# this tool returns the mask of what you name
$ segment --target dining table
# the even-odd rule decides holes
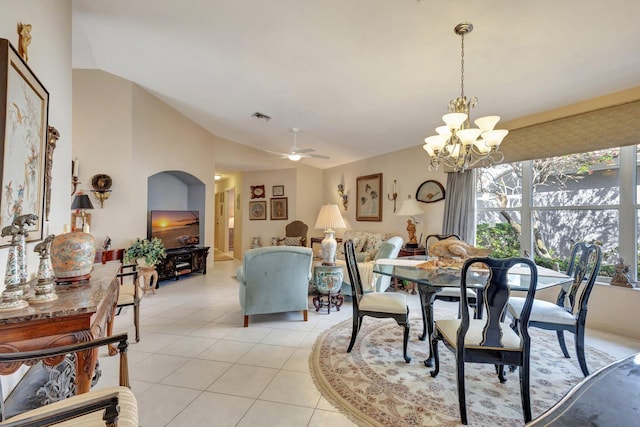
[[[434,331],[434,319],[433,306],[436,295],[445,288],[460,288],[461,267],[442,267],[425,269],[417,266],[435,258],[428,256],[412,256],[389,259],[377,259],[373,268],[373,274],[379,274],[389,276],[395,279],[413,282],[417,284],[421,307],[423,326],[422,335],[418,338],[423,341],[428,337],[431,337]],[[472,268],[470,273],[467,277],[467,288],[475,290],[477,297],[476,317],[482,318],[483,312],[484,292],[488,271],[481,268]],[[568,286],[574,279],[570,276],[541,266],[537,266],[538,277],[536,290],[557,286]],[[512,291],[528,291],[530,272],[528,268],[514,266],[508,274],[508,285]],[[429,339],[429,356],[423,363],[430,368],[433,364],[433,347]]]

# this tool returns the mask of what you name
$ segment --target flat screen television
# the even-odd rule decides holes
[[[199,211],[187,210],[153,210],[149,212],[148,227],[148,238],[158,237],[162,241],[166,249],[172,249],[192,246],[201,244],[200,243]]]

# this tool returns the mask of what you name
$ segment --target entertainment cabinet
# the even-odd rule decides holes
[[[206,246],[202,247],[189,247],[167,250],[166,259],[156,266],[158,273],[158,281],[166,280],[171,278],[178,280],[180,276],[196,272],[206,274],[206,263],[209,247]]]

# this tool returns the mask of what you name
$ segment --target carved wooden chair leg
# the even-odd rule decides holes
[[[353,318],[352,333],[350,342],[348,347],[347,352],[351,352],[352,349],[356,340],[360,327],[361,319],[360,317],[354,316]]]
[[[564,337],[564,332],[563,330],[559,330],[557,331],[556,332],[558,341],[562,352],[565,358],[570,358],[570,356],[567,349]]]
[[[584,351],[584,328],[578,328],[575,335],[574,339],[575,339],[576,352],[580,367],[585,377],[589,375],[589,371],[588,369]]]
[[[459,399],[459,407],[461,419],[462,424],[467,425],[466,397],[465,392],[465,382],[464,373],[465,369],[464,360],[464,356],[463,352],[459,351],[459,357],[457,357],[457,383]]]
[[[433,352],[434,362],[434,369],[430,371],[430,375],[434,378],[438,375],[439,371],[439,359],[438,342],[440,338],[439,333],[436,329],[431,339],[431,344]]]
[[[529,362],[525,362],[520,368],[520,388],[524,419],[527,424],[532,418],[531,412],[530,397],[530,373]]]

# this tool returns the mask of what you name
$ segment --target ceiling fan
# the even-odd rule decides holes
[[[276,153],[282,156],[279,158],[288,159],[294,161],[298,161],[303,158],[310,158],[329,159],[329,157],[324,155],[311,153],[316,150],[311,148],[307,148],[303,149],[297,146],[297,134],[300,130],[297,128],[291,128],[294,135],[294,143],[287,153]]]

